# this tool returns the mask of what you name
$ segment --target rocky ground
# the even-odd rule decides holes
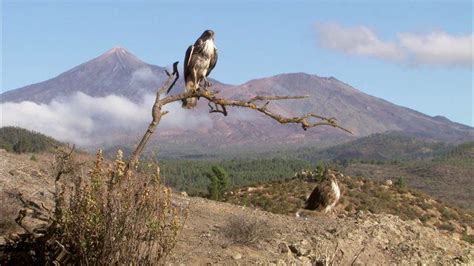
[[[170,258],[170,262],[190,264],[262,264],[267,265],[273,263],[278,265],[291,264],[311,265],[317,262],[332,261],[336,264],[371,264],[375,265],[392,264],[441,264],[474,263],[474,247],[465,242],[454,239],[434,229],[423,226],[421,222],[405,221],[393,215],[376,215],[361,213],[355,217],[318,216],[309,218],[280,215],[225,203],[211,201],[200,198],[189,198],[189,217],[183,230],[176,248]],[[242,227],[247,223],[255,224],[261,231],[256,242],[249,245],[234,243],[228,232],[234,230],[232,220],[242,221]]]
[[[297,217],[274,214],[260,210],[176,194],[174,198],[174,204],[188,206],[188,217],[184,227],[180,233],[177,245],[168,258],[169,263],[190,265],[213,264],[241,265],[254,264],[298,265],[351,264],[370,264],[374,265],[391,264],[474,264],[474,247],[466,242],[455,239],[433,228],[425,227],[418,221],[404,221],[396,216],[381,214],[375,215],[365,212],[360,212],[350,217],[325,216]],[[49,175],[51,159],[50,155],[37,155],[36,161],[31,159],[31,155],[16,155],[0,151],[0,191],[2,198],[9,200],[8,208],[2,202],[2,210],[20,208],[13,195],[19,192],[27,199],[42,203],[47,207],[51,206],[51,194],[54,188],[54,182]],[[21,232],[22,228],[12,227],[3,233]]]

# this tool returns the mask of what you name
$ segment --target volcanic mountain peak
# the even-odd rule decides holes
[[[161,83],[164,78],[164,74],[161,67],[148,64],[142,61],[123,47],[114,47],[99,56],[77,66],[49,80],[3,93],[0,98],[0,102],[19,102],[27,100],[39,103],[47,103],[55,98],[68,96],[78,92],[82,92],[90,96],[101,97],[112,94],[121,95],[137,100],[142,98],[142,94],[146,91],[152,90]]]
[[[97,58],[110,58],[110,57],[118,59],[119,58],[136,61],[138,61],[143,62],[125,48],[118,46],[116,46],[102,54]]]
[[[111,69],[115,71],[119,69],[128,70],[132,70],[143,67],[147,65],[146,63],[142,61],[126,49],[122,47],[117,46],[107,51],[101,55],[77,67],[82,67],[86,65],[92,65],[95,67],[100,66],[98,67],[103,67]]]
[[[116,46],[112,48],[105,53],[105,54],[116,53],[121,53],[125,54],[126,53],[131,53],[125,48],[120,46]]]

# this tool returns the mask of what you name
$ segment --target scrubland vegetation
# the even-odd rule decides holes
[[[204,196],[208,195],[208,187],[211,182],[207,175],[211,171],[213,166],[218,166],[225,170],[229,176],[229,188],[255,184],[257,182],[265,182],[282,179],[292,176],[299,170],[311,166],[308,162],[297,160],[276,158],[272,159],[258,159],[254,160],[250,159],[216,160],[165,160],[160,162],[161,171],[163,182],[168,185],[179,191],[185,191],[190,195],[199,195]]]
[[[342,197],[336,209],[336,214],[354,215],[361,211],[376,214],[386,213],[398,216],[404,220],[419,220],[427,226],[435,227],[441,230],[466,234],[466,227],[474,228],[474,212],[472,211],[450,206],[438,200],[434,200],[422,192],[405,187],[401,179],[391,185],[378,181],[373,181],[357,177],[344,176],[338,179],[341,189]],[[306,178],[297,177],[289,179],[276,181],[249,187],[245,187],[233,190],[226,193],[225,201],[240,205],[259,208],[270,212],[293,215],[302,209],[308,196],[317,184],[316,178]],[[472,235],[464,235],[465,240],[472,239]]]
[[[24,247],[26,253],[12,259],[11,263],[30,263],[49,264],[54,262],[64,264],[70,263],[83,265],[138,264],[150,265],[163,262],[176,243],[179,230],[182,226],[186,217],[186,206],[174,206],[171,201],[171,190],[162,185],[158,169],[152,174],[144,175],[126,171],[126,164],[120,149],[113,163],[105,161],[99,149],[95,161],[82,161],[76,158],[74,153],[60,148],[56,153],[53,172],[55,177],[54,208],[51,212],[38,206],[37,204],[22,200],[25,204],[25,211],[20,211],[18,221],[30,234],[10,248]],[[48,224],[30,231],[20,222],[26,214],[27,208],[48,217]],[[12,226],[2,220],[2,227]]]

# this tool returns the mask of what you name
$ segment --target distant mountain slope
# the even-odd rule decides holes
[[[387,179],[396,180],[401,177],[405,179],[408,186],[418,189],[438,199],[467,208],[473,209],[474,195],[474,142],[468,142],[449,149],[433,157],[420,160],[410,160],[394,164],[390,163],[381,164],[363,163],[357,162],[348,164],[343,171],[354,176],[362,176],[373,179],[382,181]]]
[[[162,151],[172,154],[204,154],[226,152],[231,148],[233,151],[246,150],[262,151],[279,149],[283,147],[298,147],[326,143],[339,143],[350,139],[388,131],[403,131],[423,138],[454,142],[460,142],[474,139],[473,128],[438,117],[431,117],[410,109],[398,106],[381,99],[365,94],[332,77],[328,78],[301,73],[294,73],[253,80],[238,86],[226,85],[213,80],[215,88],[221,91],[221,95],[233,98],[247,98],[258,94],[273,95],[309,95],[307,100],[294,100],[271,103],[269,108],[289,116],[311,112],[330,117],[336,117],[342,125],[352,130],[354,134],[350,135],[331,127],[317,127],[304,132],[300,127],[293,125],[281,125],[258,113],[245,110],[231,110],[228,117],[224,117],[219,114],[209,114],[207,103],[201,100],[196,110],[181,112],[184,118],[188,117],[179,128],[171,127],[162,127],[157,131]],[[164,68],[145,63],[123,48],[113,48],[100,56],[46,81],[3,93],[0,98],[2,103],[11,102],[32,101],[38,103],[47,103],[56,98],[65,98],[79,91],[94,97],[113,94],[124,96],[139,104],[144,95],[154,93],[165,79]],[[134,128],[136,135],[111,131],[104,139],[103,133],[91,133],[92,143],[105,142],[104,146],[129,145],[136,142],[142,126]],[[180,80],[172,93],[181,91],[184,83]],[[162,120],[180,120],[170,114]],[[97,123],[104,124],[108,121],[98,120]]]
[[[327,161],[337,161],[341,162],[351,160],[366,161],[382,161],[380,162],[399,160],[409,160],[427,158],[442,154],[453,148],[452,146],[442,142],[428,141],[400,132],[391,132],[387,133],[378,133],[352,141],[321,150],[317,150],[314,148],[302,148],[295,152],[296,157],[313,162],[317,162],[322,160]]]
[[[365,136],[375,133],[390,131],[401,131],[409,133],[425,138],[454,141],[461,141],[474,137],[472,127],[452,122],[446,118],[432,117],[410,109],[393,104],[384,100],[366,94],[332,77],[327,78],[302,73],[284,74],[251,81],[234,89],[239,96],[247,96],[257,94],[309,95],[309,99],[304,101],[279,102],[275,105],[290,114],[295,114],[294,109],[299,113],[317,112],[324,116],[337,118],[341,124],[352,130],[355,136]]]

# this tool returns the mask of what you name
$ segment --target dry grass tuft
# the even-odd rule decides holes
[[[229,240],[233,243],[248,245],[254,244],[268,237],[270,233],[266,224],[263,222],[255,218],[249,218],[242,215],[235,215],[230,218],[226,224],[223,229],[223,233],[226,237]]]
[[[4,235],[4,234],[12,232],[14,229],[18,227],[15,222],[15,219],[18,213],[19,208],[18,208],[16,200],[14,198],[10,197],[5,193],[1,193],[0,196],[0,235]]]

